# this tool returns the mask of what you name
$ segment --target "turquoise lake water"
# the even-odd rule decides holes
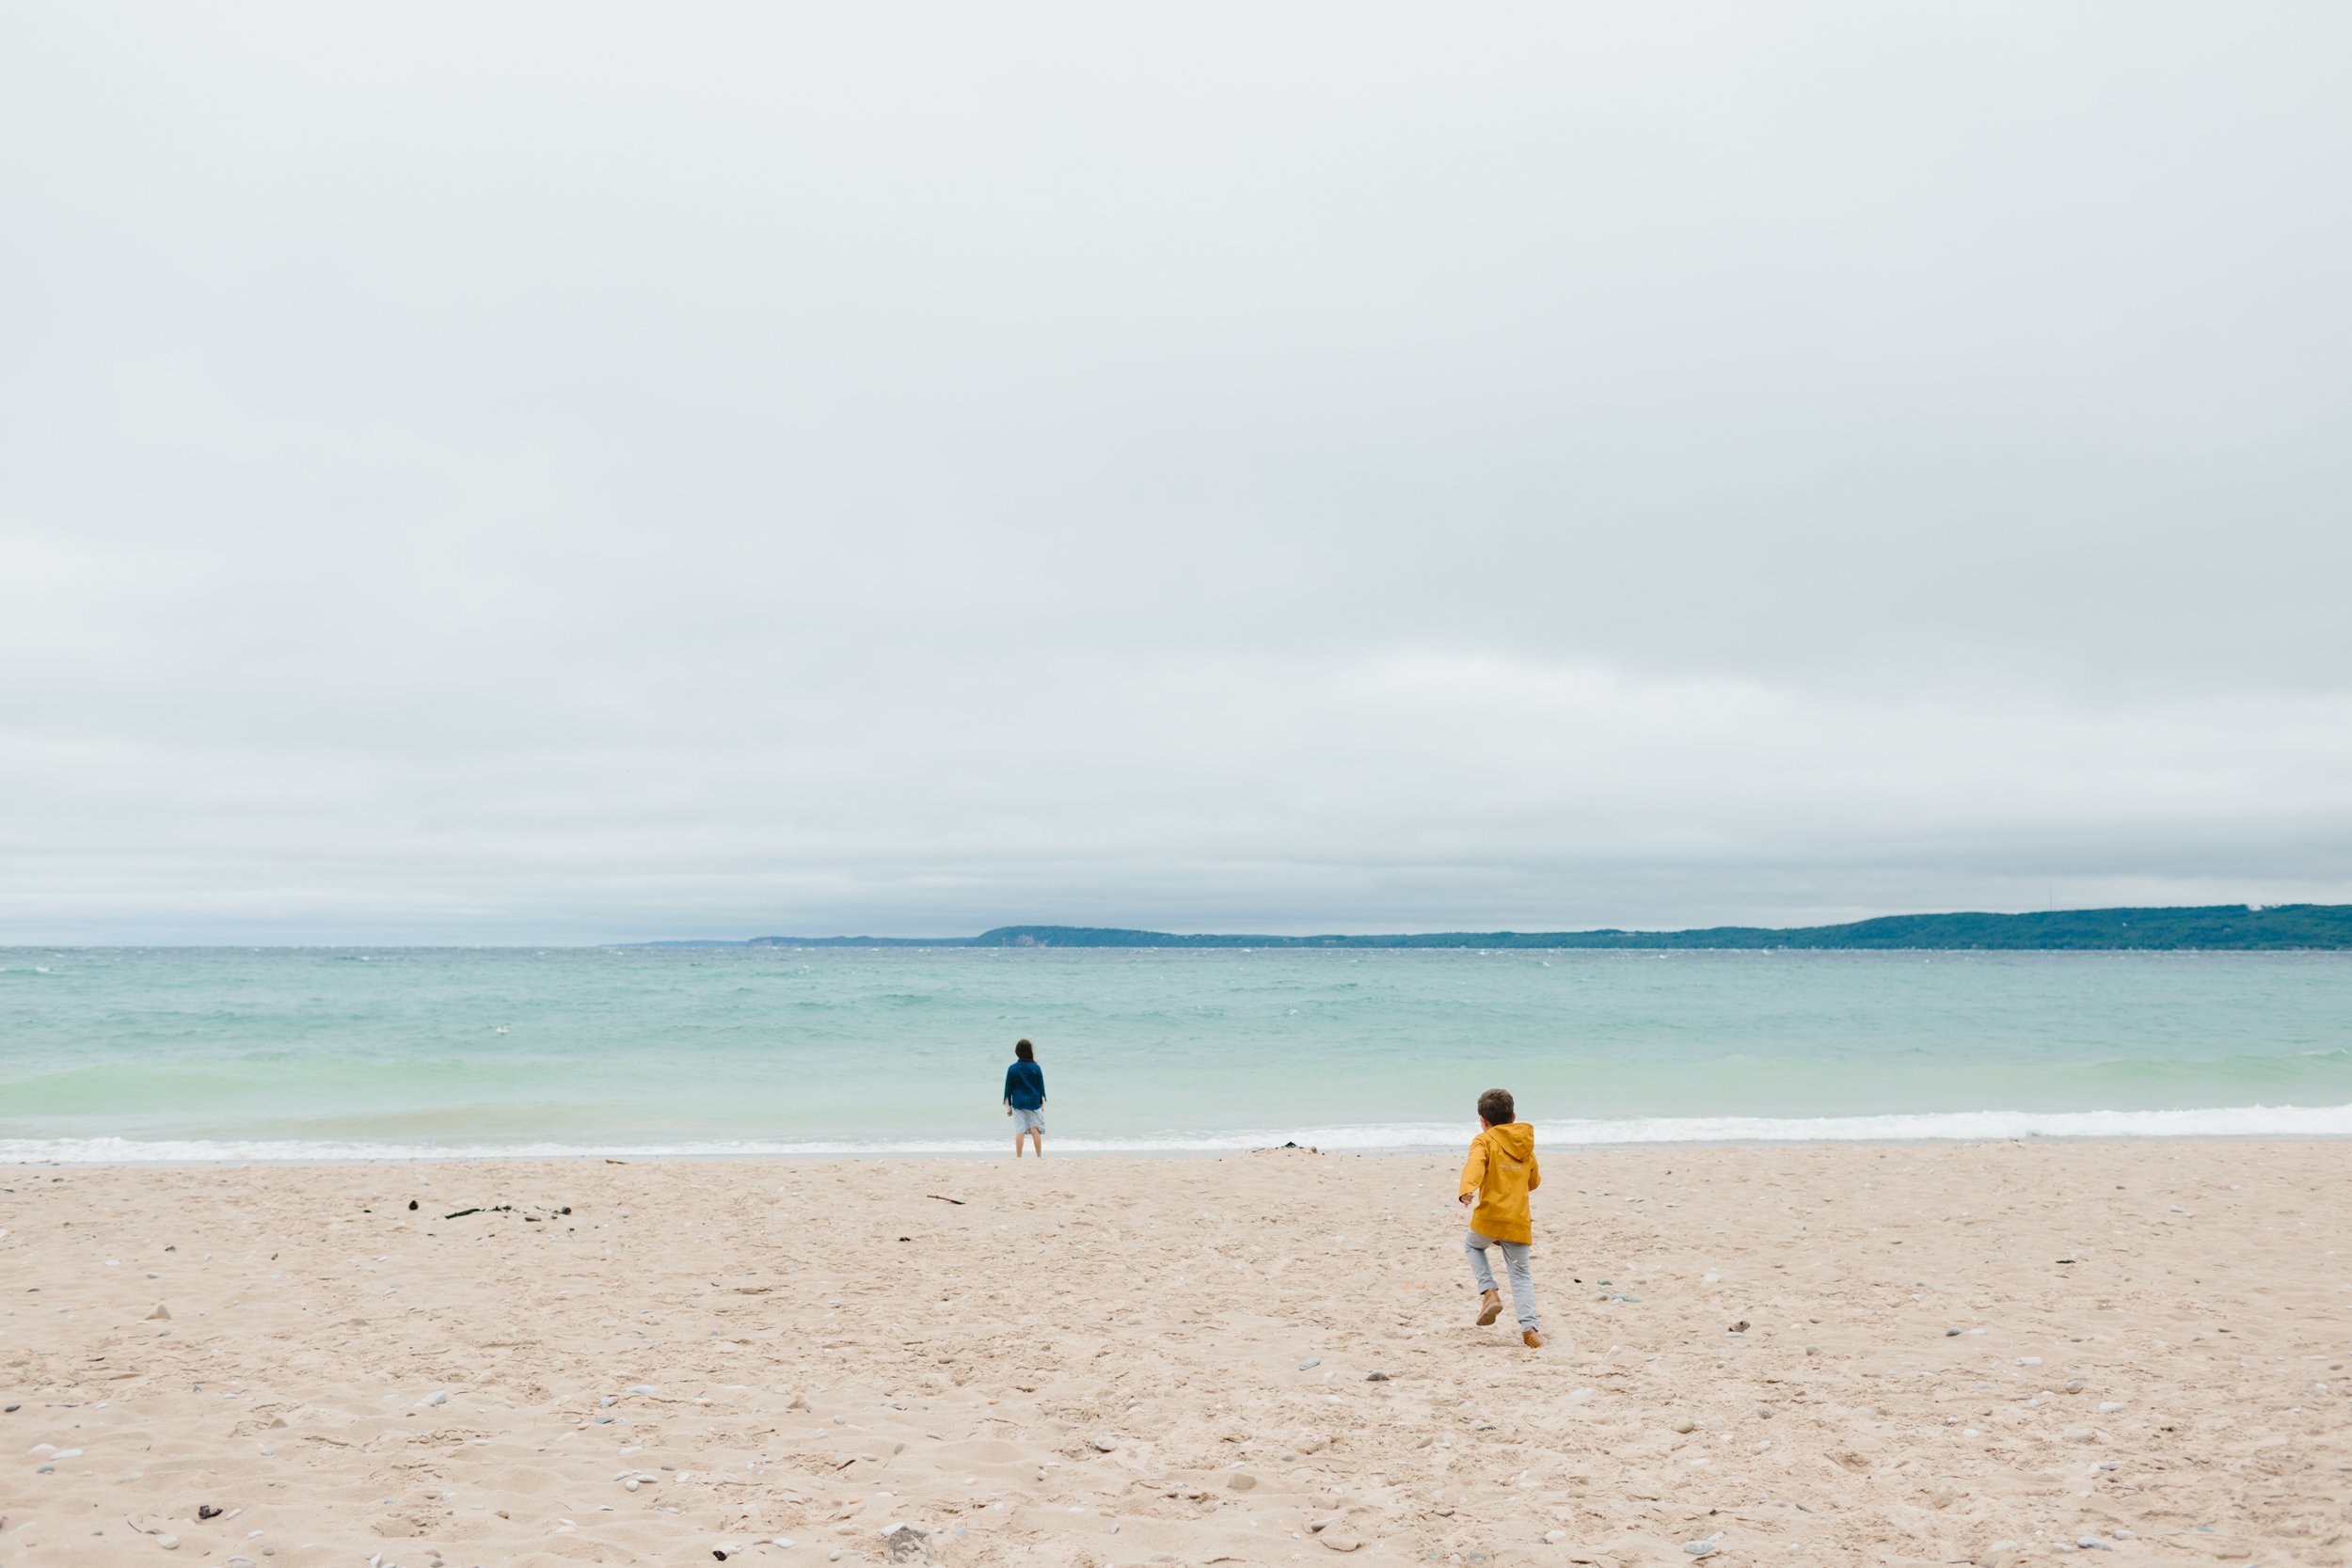
[[[1450,1147],[1468,1137],[1478,1091],[1507,1085],[1547,1143],[1795,1138],[2352,1132],[2352,955],[1725,953],[688,948],[684,949],[0,950],[0,1160],[305,1159],[454,1154],[996,1152],[1009,1141],[998,1094],[1014,1037],[1032,1037],[1049,1079],[1048,1146],[1065,1151],[1216,1150],[1288,1141],[1362,1149]]]

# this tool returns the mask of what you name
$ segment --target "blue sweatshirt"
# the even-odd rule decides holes
[[[1041,1068],[1033,1061],[1017,1060],[1009,1065],[1005,1081],[1004,1098],[1013,1109],[1033,1110],[1041,1108],[1045,1098],[1044,1082]]]

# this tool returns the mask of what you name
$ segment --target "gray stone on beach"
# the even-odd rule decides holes
[[[627,1392],[632,1395],[651,1395],[655,1393],[653,1386],[641,1384],[629,1386]]]
[[[418,1402],[416,1408],[429,1408],[445,1404],[450,1398],[446,1389],[433,1392]]]
[[[1365,1381],[1370,1382],[1387,1382],[1391,1381],[1390,1374],[1379,1370],[1375,1370],[1367,1374]]]
[[[1700,1540],[1684,1543],[1681,1549],[1685,1554],[1696,1557],[1701,1557],[1711,1554],[1718,1549],[1724,1532],[1718,1531],[1713,1535]]]
[[[1677,1433],[1686,1434],[1695,1430],[1697,1424],[1693,1418],[1685,1416],[1675,1418],[1670,1424],[1671,1430]]]
[[[937,1562],[937,1556],[927,1532],[912,1525],[900,1523],[884,1529],[882,1536],[887,1560],[892,1563],[911,1563],[930,1564]]]
[[[1116,1439],[1108,1435],[1099,1435],[1092,1439],[1092,1447],[1101,1452],[1107,1453],[1115,1451],[1119,1446]]]
[[[165,1304],[158,1303],[147,1316],[147,1321],[167,1321],[172,1317]]]
[[[1308,1524],[1309,1531],[1327,1548],[1344,1553],[1356,1551],[1363,1544],[1362,1540],[1349,1525],[1343,1516],[1335,1514]]]
[[[1311,1370],[1321,1365],[1321,1359],[1317,1357],[1311,1357],[1301,1361],[1298,1365],[1298,1370],[1303,1371]]]
[[[1963,1331],[1959,1327],[1951,1326],[1944,1330],[1944,1337],[1960,1337]]]
[[[598,1402],[601,1407],[610,1407],[617,1403],[617,1397],[608,1394],[600,1397]]]
[[[1244,1470],[1235,1470],[1230,1474],[1227,1482],[1229,1489],[1238,1492],[1247,1492],[1255,1489],[1258,1483],[1255,1476]]]

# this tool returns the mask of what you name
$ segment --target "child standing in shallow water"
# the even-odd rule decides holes
[[[1459,1202],[1471,1210],[1464,1244],[1482,1296],[1478,1325],[1492,1324],[1502,1311],[1501,1294],[1487,1258],[1490,1248],[1502,1248],[1524,1345],[1537,1349],[1543,1345],[1529,1261],[1533,1235],[1529,1194],[1541,1183],[1531,1126],[1516,1120],[1514,1099],[1508,1091],[1497,1088],[1483,1093],[1476,1104],[1483,1131],[1472,1142],[1460,1180]]]

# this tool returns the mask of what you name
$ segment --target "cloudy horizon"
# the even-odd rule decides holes
[[[1883,8],[1812,3],[1784,8],[907,8],[897,9],[47,7],[0,22],[0,942],[594,941],[851,933],[950,937],[1019,922],[1277,933],[1819,923],[1895,911],[2352,899],[2352,312],[2346,11],[2312,6]]]

